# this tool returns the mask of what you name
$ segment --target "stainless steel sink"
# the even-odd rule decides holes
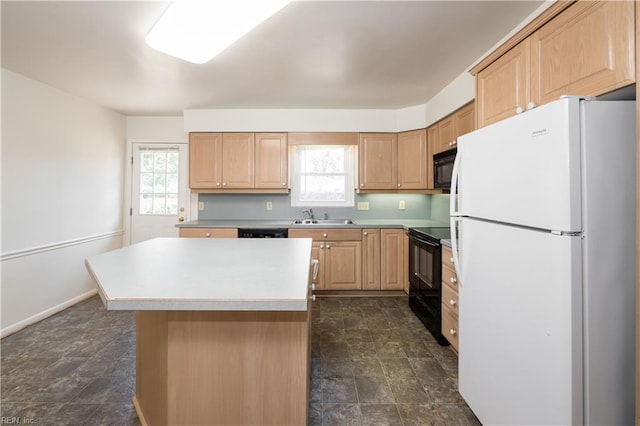
[[[298,225],[355,225],[354,221],[350,219],[295,219],[291,224]]]

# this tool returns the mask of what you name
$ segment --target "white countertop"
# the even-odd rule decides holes
[[[86,267],[96,282],[100,296],[108,310],[200,310],[233,311],[307,311],[309,277],[312,239],[216,239],[194,238],[158,238],[90,257],[85,260]]]
[[[275,220],[259,220],[261,219],[249,220],[217,219],[202,219],[186,222],[179,223],[174,226],[181,228],[276,228],[300,228],[304,229],[323,228],[364,228],[368,227],[377,228],[403,228],[407,229],[413,227],[428,227],[432,226],[441,227],[448,227],[450,223],[431,220],[409,219],[352,219],[355,223],[350,225],[325,223],[309,225],[293,224],[293,219]]]

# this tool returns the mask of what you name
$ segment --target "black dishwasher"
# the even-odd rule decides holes
[[[288,228],[239,228],[238,231],[238,238],[288,238]]]

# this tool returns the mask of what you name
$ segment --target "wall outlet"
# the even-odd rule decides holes
[[[357,205],[357,210],[369,210],[369,202],[358,202]]]
[[[272,201],[267,201],[266,204],[266,210],[272,211],[273,207]]]
[[[198,209],[199,211],[203,211],[205,209],[205,205],[204,202],[200,201],[199,203],[198,201]]]
[[[405,202],[404,200],[400,200],[399,203],[399,210],[405,210]]]

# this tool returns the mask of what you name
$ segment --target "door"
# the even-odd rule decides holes
[[[187,159],[187,143],[171,144],[159,144],[133,143],[132,175],[131,230],[131,244],[158,237],[178,237],[178,230],[174,225],[179,222],[186,220],[188,216]]]
[[[460,137],[458,144],[458,201],[461,215],[551,230],[580,232],[582,228],[580,212],[580,102],[575,98],[564,98]]]
[[[407,132],[398,133],[398,172],[398,189],[427,189],[427,142],[426,129]]]
[[[559,236],[546,232],[463,218],[460,224],[459,329],[459,391],[482,424],[582,424],[582,347],[581,236]]]
[[[222,138],[222,184],[223,188],[254,188],[254,166],[255,162],[254,155],[254,133],[223,133]]]
[[[360,134],[359,145],[359,183],[360,189],[397,189],[397,135],[386,133],[374,133],[370,134]]]

